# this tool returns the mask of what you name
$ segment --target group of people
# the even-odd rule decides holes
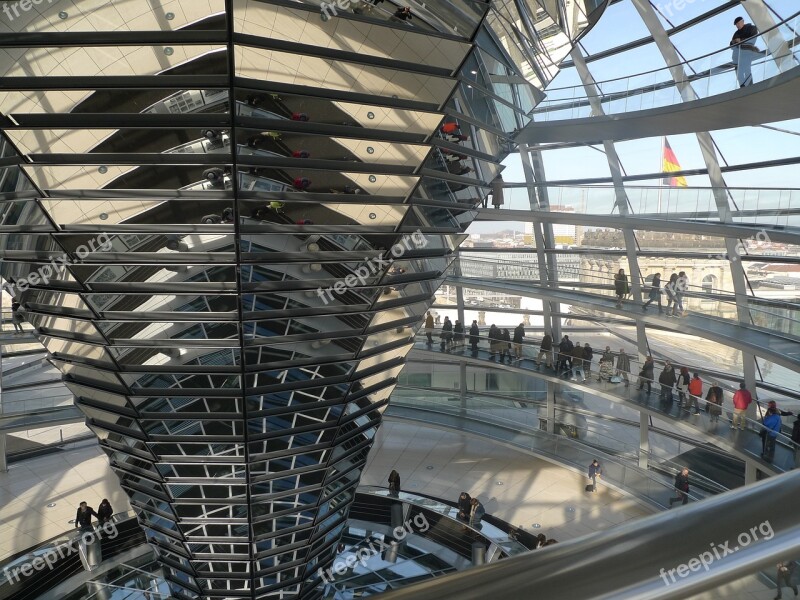
[[[477,529],[481,528],[480,522],[485,514],[485,510],[482,504],[476,497],[472,498],[468,492],[462,492],[459,497],[457,503],[457,518],[462,521],[466,522],[471,527]]]
[[[83,531],[87,531],[93,529],[92,518],[97,519],[99,527],[110,521],[114,513],[112,507],[107,499],[103,499],[96,511],[85,502],[81,502],[77,510],[75,521],[75,528]]]
[[[683,302],[686,291],[688,288],[688,278],[684,270],[671,275],[667,283],[663,285],[663,291],[667,298],[667,303],[665,316],[670,317],[681,317],[687,314]],[[660,313],[664,313],[664,308],[662,305],[662,284],[661,273],[655,273],[649,287],[648,295],[648,299],[642,306],[642,310],[645,312],[651,303],[656,302]]]
[[[637,388],[651,394],[654,381],[660,386],[660,400],[663,406],[671,406],[676,392],[678,407],[693,416],[700,415],[700,404],[704,391],[704,383],[698,372],[690,372],[688,367],[677,367],[667,360],[657,378],[655,374],[655,362],[652,356],[647,356],[638,373]],[[538,370],[544,364],[560,375],[584,382],[590,379],[595,352],[589,343],[573,343],[566,334],[555,349],[551,334],[547,333],[542,338],[536,360]],[[499,354],[500,362],[518,363],[522,359],[525,334],[524,323],[520,323],[513,331],[491,324],[488,334],[490,359],[494,361]],[[597,380],[630,385],[631,358],[622,347],[616,355],[608,345],[600,356]],[[441,349],[448,352],[460,348],[467,336],[473,355],[477,355],[481,335],[478,323],[475,319],[467,333],[459,320],[452,324],[446,316],[441,329]],[[775,401],[770,401],[763,419],[761,435],[763,441],[762,458],[768,461],[773,460],[776,440],[782,426],[781,417],[794,414],[776,409]],[[730,428],[745,429],[745,412],[754,399],[743,382],[733,396],[733,412]],[[712,423],[718,423],[723,411],[724,391],[717,381],[712,380],[705,394],[705,409]],[[425,325],[428,346],[432,346],[435,323],[430,311],[426,316]],[[668,286],[675,294],[667,310],[674,306],[679,316],[683,308],[678,286]],[[800,445],[800,415],[793,429],[792,440]],[[654,280],[654,286],[660,286],[660,274]],[[674,276],[676,280],[685,275],[681,273]]]

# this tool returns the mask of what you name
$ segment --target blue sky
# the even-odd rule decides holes
[[[784,131],[777,131],[762,127],[747,127],[712,132],[721,165],[732,165],[800,156],[800,119],[771,125]],[[740,15],[749,21],[747,14],[741,7],[736,7],[671,37],[681,56],[688,60],[714,53],[712,58],[698,61],[697,70],[707,68],[712,60],[716,66],[728,61],[730,56],[727,46],[734,32],[733,19]],[[626,0],[608,8],[598,24],[581,42],[586,54],[592,54],[647,36],[647,31],[631,2]],[[555,180],[610,176],[603,152],[588,147],[544,152],[544,162],[548,180]],[[666,64],[653,43],[625,53],[589,63],[590,72],[598,82],[663,68]],[[625,173],[630,175],[654,172],[660,168],[662,139],[657,137],[615,143]],[[728,173],[724,175],[727,185],[734,187],[800,187],[797,166]],[[721,0],[683,0],[682,10],[676,10],[682,0],[659,0],[655,2],[676,26],[722,4]],[[670,136],[669,141],[682,167],[686,169],[705,167],[695,134]],[[736,88],[732,72],[722,74],[708,82],[695,83],[699,95]],[[768,0],[768,4],[782,20],[800,11],[800,3],[796,0]],[[504,178],[507,182],[524,181],[518,156],[512,155],[506,162]],[[562,70],[547,90],[575,85],[579,82],[573,68]],[[642,77],[604,85],[606,90],[641,86]],[[709,186],[707,176],[688,177],[689,186]],[[800,20],[794,20],[791,29],[800,30]],[[641,183],[647,185],[659,185],[658,180]],[[765,48],[764,40],[759,40],[758,47]],[[550,91],[551,97],[565,93]],[[671,25],[662,20],[667,29]]]

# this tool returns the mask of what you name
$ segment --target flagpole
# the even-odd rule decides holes
[[[660,158],[659,171],[657,172],[662,172],[662,176],[659,180],[658,194],[657,209],[657,213],[660,214],[661,212],[662,199],[663,179],[664,160],[665,150],[665,146],[666,136],[662,136],[662,145]]]

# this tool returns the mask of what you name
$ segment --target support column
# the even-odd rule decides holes
[[[648,469],[649,463],[649,454],[650,450],[649,439],[649,415],[642,411],[640,411],[640,422],[639,426],[640,432],[639,453],[638,462],[640,468],[644,469]]]
[[[0,433],[0,472],[4,473],[8,471],[6,451],[7,433]]]
[[[467,400],[467,367],[466,362],[460,361],[459,365],[460,401],[460,418],[466,418]]]
[[[625,216],[630,213],[627,195],[622,177],[621,162],[615,148],[614,141],[604,139],[603,144],[613,182],[617,206],[620,216]],[[638,305],[642,302],[641,274],[638,263],[637,244],[634,232],[632,228],[624,226],[625,219],[621,219],[622,226],[620,228],[623,233],[630,281],[632,289],[634,302]],[[580,50],[580,46],[576,45],[572,50],[570,55],[589,99],[593,114],[598,115],[604,114],[599,91]],[[649,354],[645,324],[636,318],[637,347],[640,363],[644,362],[645,357]]]
[[[552,225],[543,223],[537,219],[533,218],[531,220],[537,256],[537,260],[540,282],[543,287],[549,287],[548,266],[545,251],[547,244],[545,230],[549,228],[552,237]],[[523,144],[518,147],[526,182],[530,208],[533,216],[540,207],[538,199],[534,186],[536,182],[535,171],[531,163],[531,155],[527,145]],[[553,312],[558,312],[558,305],[542,299],[542,304],[544,331],[552,336],[554,340],[560,339],[560,320],[557,325],[553,319]]]
[[[744,9],[761,34],[769,52],[773,57],[780,72],[785,72],[795,66],[794,59],[782,32],[774,28],[777,23],[762,0],[749,0],[741,4]]]
[[[745,463],[745,486],[757,482],[757,477],[758,469],[755,463],[748,459]]]
[[[651,34],[668,67],[684,102],[688,102],[700,99],[690,84],[682,65],[682,61],[654,10],[649,0],[631,0]],[[720,222],[732,223],[727,187],[717,158],[712,136],[707,132],[696,132],[697,137],[712,186]],[[747,282],[742,264],[737,258],[736,247],[739,240],[726,237],[725,242],[737,306],[738,319],[740,323],[750,324],[750,316],[747,299]],[[744,382],[755,398],[757,394],[755,367],[755,355],[742,351]]]
[[[548,381],[547,385],[546,408],[547,432],[550,433],[555,433],[556,409],[555,411],[556,401],[556,384]]]

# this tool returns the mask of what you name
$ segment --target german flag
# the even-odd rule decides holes
[[[671,148],[666,137],[664,137],[663,144],[662,167],[662,172],[667,173],[677,172],[681,171],[681,167],[677,159],[675,154]],[[667,177],[662,180],[663,184],[672,187],[688,187],[686,179],[682,175],[677,177]]]

